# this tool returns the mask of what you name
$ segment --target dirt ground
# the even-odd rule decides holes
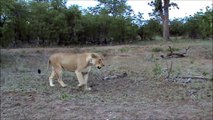
[[[14,49],[1,49],[1,57],[0,61],[1,67],[1,78],[0,82],[1,88],[1,120],[138,120],[175,119],[186,120],[190,119],[197,120],[212,120],[213,113],[212,98],[213,94],[212,73],[212,41],[182,41],[173,43],[154,43],[134,45],[111,46],[99,47],[71,48],[36,48]],[[106,55],[105,60],[106,66],[99,71],[93,66],[89,79],[89,86],[93,87],[91,91],[84,91],[77,88],[77,79],[74,73],[64,72],[63,79],[68,86],[63,89],[55,79],[56,87],[50,87],[48,83],[48,78],[50,74],[50,70],[43,77],[36,72],[40,69],[45,74],[48,57],[53,53],[58,52],[77,52],[79,51],[89,51],[101,53]],[[190,47],[187,53],[187,57],[181,58],[170,58],[164,59],[159,56],[167,53],[168,46],[171,46],[177,50],[176,52],[183,52],[189,45]],[[209,79],[205,80],[201,79],[182,78],[177,78],[177,76],[181,77],[186,76],[191,77],[198,76]],[[104,79],[104,78],[124,73],[128,75],[111,79]],[[169,78],[165,78],[168,76],[168,69],[171,69]]]

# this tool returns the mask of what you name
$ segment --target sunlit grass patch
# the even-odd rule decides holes
[[[122,47],[124,48],[121,48],[118,50],[122,53],[128,53],[130,50],[130,48],[126,47]]]
[[[151,51],[154,52],[160,52],[164,51],[164,49],[160,47],[154,47],[154,49],[153,47]]]

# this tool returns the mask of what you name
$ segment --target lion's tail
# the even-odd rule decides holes
[[[51,63],[50,58],[48,61],[47,68],[47,72]]]
[[[52,63],[50,62],[52,61],[48,60],[46,72],[43,74],[42,75],[42,76],[48,72],[50,64]],[[38,74],[41,74],[41,70],[39,68],[38,70]]]

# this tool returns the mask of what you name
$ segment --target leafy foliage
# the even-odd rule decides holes
[[[54,46],[61,45],[59,46],[78,45],[96,45],[119,44],[131,43],[138,40],[152,40],[156,35],[161,36],[163,35],[163,22],[158,19],[159,16],[154,16],[154,18],[149,20],[144,20],[143,13],[134,14],[130,6],[126,2],[128,0],[96,0],[100,3],[93,8],[83,9],[76,5],[66,6],[66,0],[33,0],[29,1],[21,0],[0,0],[0,47],[23,47],[24,45],[37,46]],[[212,9],[208,6],[205,12],[201,11],[192,16],[182,19],[175,19],[170,22],[169,26],[171,35],[178,36],[186,35],[192,38],[206,38],[212,36]],[[156,4],[160,0],[156,0],[150,3],[155,6],[154,13],[163,8],[162,4]],[[178,5],[170,2],[169,7]]]
[[[213,20],[212,16],[213,12],[213,9],[207,6],[206,9],[206,10],[204,13],[202,10],[196,13],[194,16],[186,18],[185,28],[189,37],[192,38],[203,38],[212,37],[213,33],[212,35],[212,30],[213,24],[212,26]]]
[[[194,39],[199,38],[205,39],[206,38],[211,38],[213,34],[212,29],[212,23],[213,23],[212,19],[213,9],[207,6],[205,12],[202,10],[198,12],[192,16],[189,16],[182,19],[175,19],[171,21],[170,22],[170,34],[173,36],[187,36]]]
[[[182,19],[175,19],[171,21],[170,24],[170,34],[173,36],[183,36],[185,32],[184,29],[184,20]]]
[[[154,19],[149,19],[151,20],[147,21],[147,23],[140,27],[139,31],[138,32],[138,33],[141,37],[143,40],[153,40],[153,37],[157,35],[161,35],[162,33],[162,26],[159,21],[158,21]]]

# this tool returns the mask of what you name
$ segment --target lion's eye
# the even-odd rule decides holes
[[[100,60],[99,58],[97,62],[100,64],[102,62],[101,58]]]

